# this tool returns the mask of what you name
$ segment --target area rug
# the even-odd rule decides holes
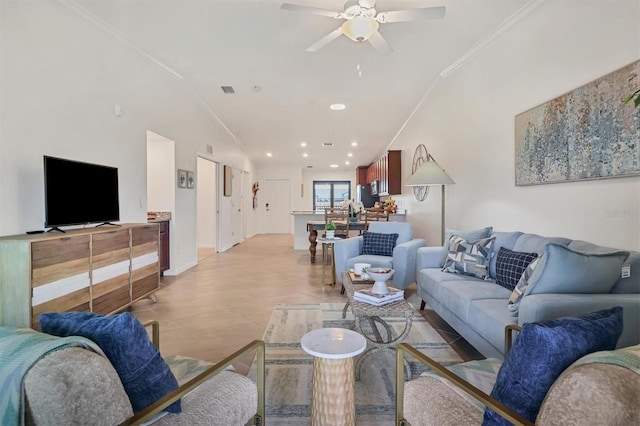
[[[318,328],[327,327],[351,328],[353,324],[353,317],[350,311],[344,320],[341,315],[345,303],[320,303],[316,304],[280,304],[275,307],[263,337],[266,349],[266,425],[309,425],[313,357],[304,352],[300,346],[300,340],[305,333]],[[361,379],[355,383],[356,412],[357,424],[371,426],[394,424],[395,402],[395,353],[389,351],[377,352],[366,359],[361,368]],[[411,330],[405,341],[444,365],[454,364],[462,361],[458,355],[430,325],[416,311]],[[418,361],[409,359],[412,377],[418,377],[426,368]],[[401,333],[405,325],[404,319],[386,319],[397,333]],[[255,366],[249,371],[249,376],[255,379]]]

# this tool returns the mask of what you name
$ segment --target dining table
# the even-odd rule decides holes
[[[315,263],[317,240],[318,235],[318,231],[324,230],[325,222],[324,220],[312,220],[307,222],[307,229],[309,233],[308,239],[310,244],[309,247],[310,257],[310,261],[313,265]],[[366,229],[366,225],[365,221],[351,221],[349,224],[349,231],[363,231]],[[336,223],[337,229],[345,229],[347,225],[339,223]]]

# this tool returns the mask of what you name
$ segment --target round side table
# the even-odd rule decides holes
[[[312,385],[311,426],[338,425],[355,425],[354,368],[353,357],[363,352],[366,348],[366,339],[360,334],[351,330],[339,328],[322,328],[306,333],[301,340],[301,346],[303,350],[314,357],[313,381]]]

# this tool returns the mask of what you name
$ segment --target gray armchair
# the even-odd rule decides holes
[[[372,222],[369,226],[368,232],[383,233],[387,234],[398,233],[398,238],[392,256],[386,256],[363,254],[363,236],[354,237],[344,240],[336,241],[334,248],[336,276],[338,282],[342,283],[342,273],[354,267],[354,263],[368,263],[375,267],[393,268],[395,272],[392,279],[393,287],[400,289],[404,289],[416,281],[416,254],[418,248],[426,246],[425,239],[412,239],[412,227],[410,223],[402,222]]]

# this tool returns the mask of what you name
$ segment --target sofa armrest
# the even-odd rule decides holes
[[[347,259],[360,255],[362,252],[363,237],[359,236],[341,240],[339,240],[334,243],[334,254],[336,278],[339,283],[342,283],[342,273],[346,271],[347,269],[346,263]]]
[[[404,289],[416,281],[416,255],[419,248],[423,247],[427,244],[424,239],[412,239],[412,240],[396,245],[393,250],[393,258],[392,262],[394,270],[394,274],[392,280],[395,288]]]
[[[417,271],[427,268],[441,268],[442,266],[443,253],[444,247],[420,247],[417,252],[417,257],[416,261]]]
[[[474,398],[487,407],[489,407],[505,419],[516,425],[534,425],[530,421],[470,383],[449,370],[434,360],[406,343],[400,343],[396,349],[396,425],[407,425],[403,412],[404,404],[404,362],[405,354],[408,354],[429,367],[434,372],[442,376],[452,383],[455,387],[459,388]],[[425,402],[428,401],[429,395],[425,395]]]
[[[623,309],[623,331],[618,343],[617,348],[640,344],[640,294],[530,294],[522,298],[520,305],[518,319],[518,324],[521,325],[527,322],[531,322],[552,319],[569,316],[576,316],[620,305]]]

